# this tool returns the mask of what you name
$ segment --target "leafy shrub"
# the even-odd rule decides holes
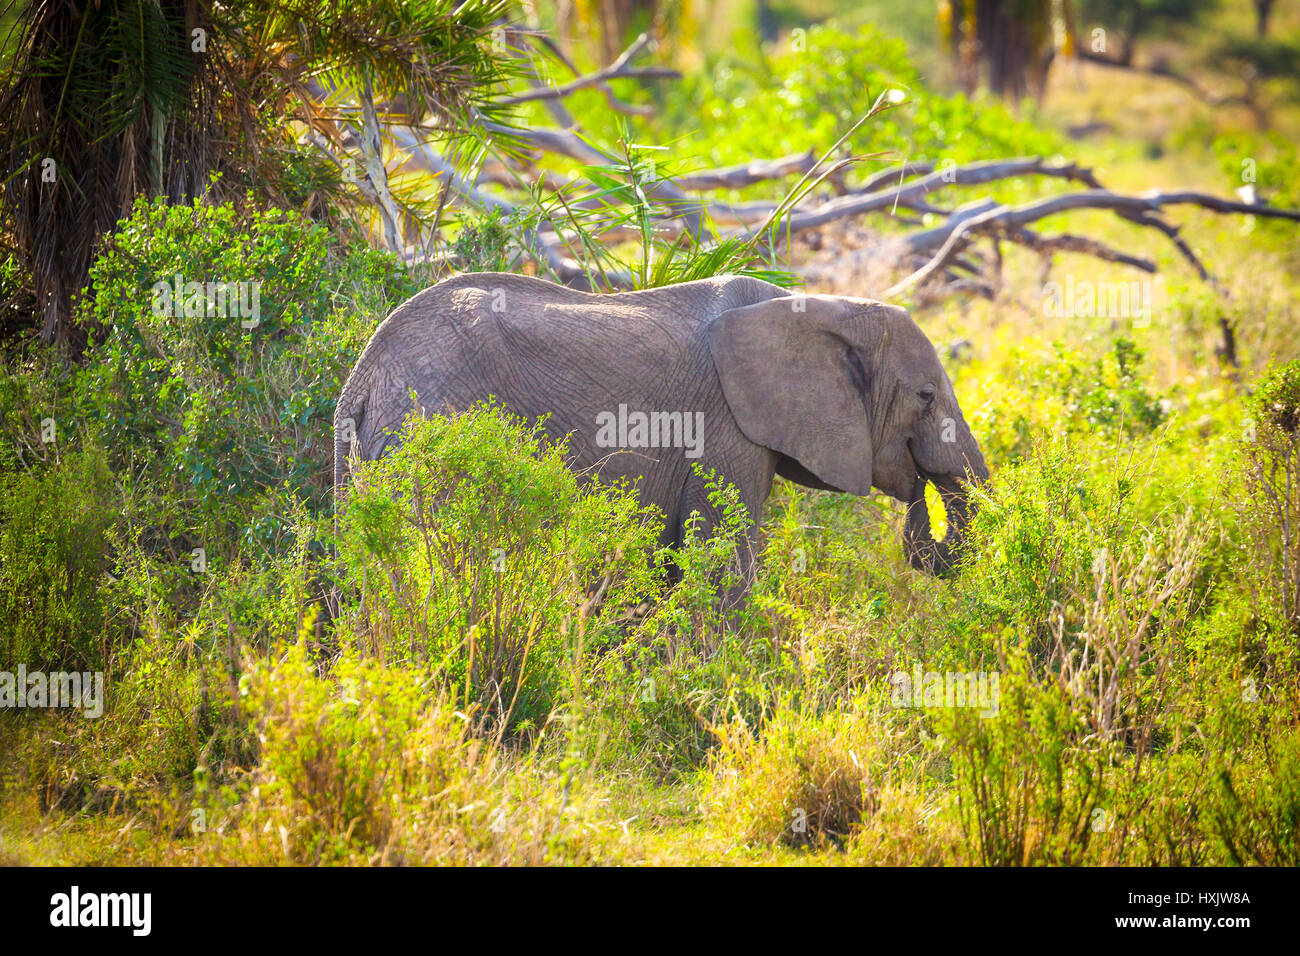
[[[1232,766],[1220,765],[1216,770],[1212,794],[1206,801],[1207,829],[1225,861],[1233,865],[1294,866],[1300,861],[1300,757],[1300,740],[1294,726],[1283,723],[1274,745],[1252,760]]]
[[[982,407],[975,409],[971,419],[985,440],[983,449],[992,467],[1023,460],[1031,454],[1035,437],[1047,431],[1090,437],[1100,434],[1136,438],[1152,433],[1168,420],[1163,398],[1149,389],[1140,376],[1144,355],[1131,340],[1119,337],[1107,352],[1091,360],[1060,342],[1054,344],[1051,359],[1018,349],[1013,364],[1017,387],[995,395]]]
[[[532,226],[522,211],[513,212],[507,216],[498,209],[493,209],[476,218],[466,217],[461,220],[461,227],[452,245],[452,251],[460,258],[464,272],[510,272],[517,265],[518,251],[515,238]]]
[[[493,405],[482,405],[455,417],[412,418],[402,427],[400,447],[383,459],[359,466],[341,523],[340,556],[344,568],[363,593],[357,628],[386,653],[439,664],[468,706],[478,706],[481,720],[536,723],[547,717],[585,655],[598,652],[614,640],[619,620],[660,588],[648,559],[658,535],[658,522],[641,510],[631,489],[581,482],[565,464],[565,446],[549,444],[540,425],[530,426]]]
[[[853,33],[825,23],[808,28],[802,49],[789,48],[776,52],[762,68],[745,62],[726,62],[715,70],[690,74],[668,92],[662,120],[668,129],[703,129],[709,165],[723,165],[752,159],[752,143],[763,143],[765,154],[778,156],[810,149],[827,150],[888,88],[906,92],[909,103],[864,125],[850,141],[855,153],[897,152],[900,156],[961,163],[996,155],[1052,155],[1060,150],[1060,140],[1025,120],[1017,119],[999,102],[938,95],[929,89],[907,57],[905,44],[866,24]]]
[[[8,475],[6,493],[0,496],[0,669],[8,670],[21,663],[31,669],[58,670],[100,669],[107,664],[106,614],[101,591],[112,560],[105,533],[119,518],[116,485],[102,449],[91,447],[53,462],[48,468]]]
[[[1223,172],[1225,186],[1232,192],[1247,184],[1256,190],[1260,201],[1282,208],[1296,208],[1300,203],[1300,191],[1293,172],[1298,161],[1297,147],[1291,139],[1276,131],[1257,133],[1236,131],[1213,138],[1212,147]],[[1277,242],[1278,248],[1286,254],[1295,255],[1294,227],[1282,220],[1260,219],[1253,226]],[[1189,135],[1194,136],[1201,131],[1189,130]]]
[[[281,662],[261,664],[245,676],[242,689],[255,713],[263,745],[259,774],[274,803],[284,811],[280,821],[292,828],[287,838],[291,860],[323,863],[344,858],[351,843],[383,851],[395,838],[395,798],[446,801],[452,813],[475,771],[476,751],[466,735],[466,725],[446,702],[431,695],[429,684],[416,672],[390,670],[379,663],[346,656],[335,665],[332,680],[319,679],[303,649],[294,646]]]
[[[333,448],[332,411],[341,384],[377,319],[417,289],[412,279],[392,257],[358,245],[334,252],[327,230],[291,212],[225,204],[176,205],[140,199],[91,269],[91,293],[81,318],[95,336],[75,383],[76,417],[109,452],[113,467],[140,469],[139,461],[153,463],[144,473],[179,510],[173,534],[190,533],[212,550],[274,551],[284,540],[284,527],[266,494],[280,488],[322,507],[328,502]],[[238,284],[225,303],[205,287],[197,297],[181,283]]]
[[[34,347],[25,352],[17,351],[0,369],[0,452],[0,474],[36,469],[53,462],[62,449],[76,446],[79,435],[71,407],[69,382],[71,370],[60,354],[52,348]]]
[[[1259,415],[1270,428],[1292,436],[1300,427],[1300,362],[1291,362],[1280,367],[1261,379],[1255,394],[1255,405]]]
[[[813,492],[779,479],[769,500],[765,525],[767,539],[757,592],[759,602],[768,607],[770,598],[778,598],[796,606],[850,606],[875,599],[889,584],[893,571],[879,561],[879,551],[895,536],[890,524],[891,507],[882,497],[863,497],[831,492]]]
[[[234,665],[227,647],[204,647],[191,632],[177,641],[157,633],[143,635],[120,654],[104,678],[104,712],[98,719],[87,719],[79,712],[23,715],[42,724],[41,733],[25,756],[26,771],[40,799],[42,810],[109,812],[123,813],[150,808],[171,826],[176,807],[183,807],[206,785],[228,782],[255,763],[256,751],[238,702]]]
[[[716,473],[695,465],[694,472],[703,481],[710,503],[719,517],[710,536],[701,532],[702,517],[696,511],[685,520],[683,540],[678,547],[661,549],[656,556],[677,583],[668,600],[659,605],[652,620],[652,626],[667,628],[711,648],[729,624],[745,612],[739,601],[750,580],[747,532],[752,523],[737,490]]]
[[[1120,546],[1131,529],[1132,484],[1094,471],[1086,458],[1063,437],[1037,448],[1034,456],[1017,468],[1005,467],[998,472],[995,486],[983,495],[970,527],[966,571],[952,587],[951,606],[961,624],[976,632],[999,632],[1007,626],[1026,637],[1043,654],[1056,631],[1055,616],[1073,594],[1090,589],[1096,559]]]
[[[952,611],[944,639],[935,636],[935,661],[979,660],[1000,674],[999,711],[990,718],[957,707],[928,711],[943,736],[957,795],[950,817],[964,830],[966,847],[984,863],[1191,863],[1207,859],[1203,822],[1188,818],[1188,806],[1206,806],[1210,780],[1198,771],[1208,749],[1234,765],[1247,716],[1235,717],[1230,697],[1213,693],[1216,683],[1241,693],[1233,675],[1245,664],[1234,594],[1206,587],[1213,532],[1196,514],[1143,503],[1150,463],[1090,471],[1080,451],[1058,442],[1019,467],[1004,469],[978,520],[977,549],[966,574],[938,604]],[[1223,622],[1212,626],[1206,608],[1214,609]]]
[[[220,649],[236,662],[244,650],[267,652],[298,634],[309,606],[318,596],[318,560],[312,553],[319,521],[311,517],[300,500],[283,500],[280,514],[287,527],[288,540],[281,553],[257,558],[238,554],[228,560],[212,560],[202,568],[190,554],[157,553],[137,525],[116,529],[110,539],[117,556],[116,577],[105,587],[106,601],[116,608],[128,634],[186,632],[204,646]]]
[[[1075,700],[1059,682],[1032,679],[1026,657],[1012,654],[1000,672],[997,713],[987,717],[974,708],[950,707],[935,712],[936,728],[948,739],[956,790],[956,810],[971,847],[977,848],[982,865],[1070,864],[1084,862],[1096,820],[1105,826],[1105,770],[1109,757],[1102,742],[1086,740],[1086,724]]]
[[[677,547],[659,549],[654,564],[672,580],[638,628],[588,670],[585,694],[592,704],[590,722],[606,730],[596,742],[605,749],[599,756],[611,764],[625,761],[667,777],[699,768],[715,741],[711,726],[736,720],[757,722],[795,677],[795,659],[784,647],[769,621],[797,614],[795,608],[778,594],[762,593],[764,573],[757,570],[758,588],[747,592],[741,586],[755,576],[746,571],[749,518],[736,490],[717,475],[697,468],[696,473],[704,482],[717,517],[711,535],[701,534],[698,514],[686,520],[687,535]]]
[[[648,770],[665,780],[699,769],[717,741],[711,727],[734,720],[758,722],[777,696],[789,685],[792,659],[768,638],[737,629],[710,648],[692,639],[692,633],[648,626],[632,633],[613,651],[591,662],[586,675],[586,755],[609,767],[622,766]]]
[[[938,787],[938,796],[927,792],[916,782],[906,779],[900,782],[886,781],[877,792],[878,809],[855,828],[846,848],[846,860],[853,865],[890,866],[938,866],[958,861],[963,862],[960,830],[951,824],[946,797]]]
[[[1058,363],[1045,369],[1044,381],[1066,400],[1069,413],[1074,417],[1080,430],[1119,431],[1131,436],[1149,433],[1162,423],[1164,412],[1158,399],[1150,394],[1138,376],[1144,355],[1131,340],[1121,337],[1115,341],[1110,354],[1096,360],[1092,368],[1085,368],[1058,349]]]

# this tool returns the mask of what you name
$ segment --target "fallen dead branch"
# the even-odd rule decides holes
[[[1011,237],[1015,230],[1048,216],[1079,209],[1108,209],[1137,224],[1155,227],[1177,240],[1177,232],[1155,215],[1167,205],[1192,204],[1220,213],[1232,212],[1300,221],[1300,211],[1272,207],[1256,203],[1243,203],[1193,191],[1153,191],[1141,196],[1125,196],[1102,188],[1039,200],[1019,206],[995,206],[964,217],[952,217],[946,227],[947,236],[928,263],[885,291],[885,297],[897,295],[931,277],[977,234]],[[1179,240],[1178,247],[1206,279],[1211,277],[1188,246]]]
[[[980,238],[992,242],[996,267],[1001,241],[1023,246],[1049,260],[1058,252],[1075,253],[1153,273],[1156,263],[1076,232],[1044,234],[1029,228],[1045,218],[1082,210],[1109,210],[1122,219],[1164,234],[1193,269],[1222,295],[1227,293],[1165,215],[1170,206],[1191,205],[1218,214],[1241,214],[1300,221],[1300,212],[1188,190],[1157,190],[1129,196],[1106,189],[1091,170],[1072,162],[1052,162],[1039,157],[998,158],[961,165],[911,161],[880,170],[850,188],[843,179],[844,159],[819,158],[811,151],[769,159],[765,158],[634,183],[651,208],[652,228],[661,239],[695,245],[702,254],[729,240],[752,239],[761,231],[771,254],[797,235],[879,214],[908,230],[841,254],[836,260],[796,268],[806,279],[819,280],[881,268],[910,271],[880,294],[887,299],[945,279],[926,297],[962,290],[995,293],[999,283],[961,254]],[[521,249],[562,281],[585,286],[630,287],[636,280],[628,271],[589,261],[590,239],[611,243],[638,238],[607,193],[581,175],[566,179],[541,165],[546,155],[590,167],[619,168],[623,159],[586,138],[561,103],[578,90],[601,89],[613,109],[629,114],[645,111],[615,98],[609,80],[675,78],[677,71],[631,64],[652,46],[643,34],[606,68],[583,75],[543,33],[522,30],[574,73],[574,79],[554,86],[541,85],[501,99],[503,105],[543,102],[561,127],[519,127],[484,121],[484,133],[509,137],[520,152],[489,168],[481,165],[471,181],[435,147],[440,131],[362,103],[358,135],[330,138],[315,134],[310,140],[342,167],[344,151],[361,143],[362,194],[379,207],[386,237],[393,243],[393,207],[386,180],[391,171],[423,172],[443,182],[456,203],[482,211],[498,210],[521,221],[541,221],[521,235]],[[984,197],[950,209],[937,203],[943,191],[1031,177],[1055,179],[1084,189],[1006,206]],[[710,195],[793,178],[832,186],[836,196],[809,189],[787,208],[769,200],[738,200]],[[570,218],[580,212],[596,223],[607,208],[610,225],[586,229],[539,214],[533,202],[508,198],[532,189],[553,197]],[[380,132],[396,154],[387,167],[376,168],[374,121],[393,118]],[[726,229],[713,237],[705,229],[710,222]],[[506,196],[486,188],[489,184],[507,189]]]

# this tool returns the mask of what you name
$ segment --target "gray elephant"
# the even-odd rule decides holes
[[[913,567],[939,575],[953,568],[967,521],[969,487],[988,478],[987,468],[934,348],[904,309],[864,299],[804,295],[746,276],[726,276],[630,293],[590,294],[531,277],[489,273],[460,275],[419,293],[394,311],[376,330],[344,386],[335,414],[335,507],[346,497],[350,453],[365,461],[380,458],[412,406],[411,392],[428,412],[458,411],[493,396],[509,410],[535,421],[545,415],[548,432],[568,439],[572,463],[610,481],[624,476],[636,482],[642,503],[657,506],[665,518],[664,544],[680,543],[689,514],[699,511],[706,533],[719,518],[693,463],[715,470],[736,488],[752,519],[750,556],[757,542],[757,522],[776,474],[808,487],[866,495],[872,485],[908,505],[903,545]],[[941,543],[932,538],[925,500],[926,482],[934,483],[948,512],[950,531]]]

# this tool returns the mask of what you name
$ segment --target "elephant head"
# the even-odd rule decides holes
[[[953,388],[933,346],[904,309],[862,299],[795,294],[725,311],[709,326],[709,346],[727,403],[745,437],[781,455],[778,472],[803,484],[862,495],[873,486],[908,505],[903,541],[911,565],[932,574],[947,574],[957,561],[970,512],[968,493],[972,484],[985,481],[989,475],[981,452],[960,410]],[[949,532],[941,542],[933,539],[925,497],[927,482],[936,485],[949,520]]]

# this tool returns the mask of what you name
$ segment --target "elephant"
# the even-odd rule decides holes
[[[745,275],[728,275],[632,292],[588,293],[520,274],[476,273],[449,278],[419,293],[392,312],[373,333],[340,393],[335,415],[335,510],[345,505],[351,454],[366,462],[384,455],[415,400],[429,411],[453,413],[493,397],[510,412],[537,421],[556,439],[567,438],[571,466],[610,482],[624,477],[635,483],[642,504],[656,506],[665,522],[661,544],[680,544],[696,511],[705,534],[722,519],[695,464],[714,471],[736,488],[750,518],[747,575],[759,542],[759,519],[776,474],[806,487],[865,495],[874,487],[907,505],[902,544],[912,568],[944,576],[957,564],[970,515],[969,492],[990,475],[933,345],[903,308],[861,298],[803,294]],[[949,519],[948,535],[936,542],[924,498],[927,482],[936,486]]]

